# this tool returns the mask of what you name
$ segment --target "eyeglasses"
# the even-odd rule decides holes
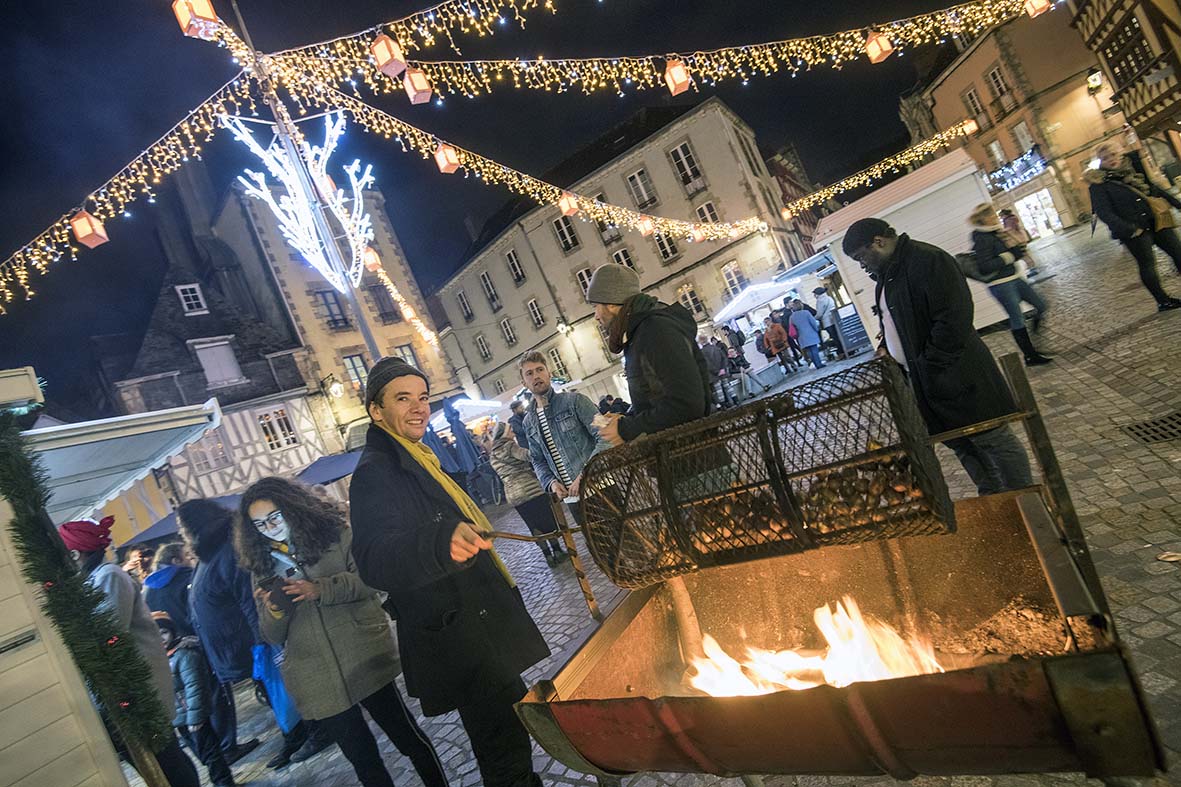
[[[275,510],[262,519],[251,519],[253,526],[260,530],[269,530],[286,524],[283,514],[280,510]]]

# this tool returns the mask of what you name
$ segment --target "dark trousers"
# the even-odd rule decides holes
[[[975,435],[946,440],[945,445],[952,449],[982,496],[1005,491],[1027,488],[1033,485],[1030,463],[1024,447],[1007,424]]]
[[[844,356],[844,349],[841,343],[839,332],[835,324],[828,326],[824,326],[823,331],[828,335],[828,341],[823,344],[835,350],[840,354]]]
[[[209,722],[223,752],[230,753],[237,747],[237,723],[233,684],[229,682],[221,682],[216,675],[211,673],[212,677],[211,708]]]
[[[517,505],[515,509],[521,517],[532,534],[536,536],[556,532],[558,528],[553,512],[548,494],[541,494]],[[541,542],[539,546],[546,556],[562,552],[559,540]]]
[[[531,738],[514,711],[513,704],[523,697],[526,690],[523,682],[519,679],[493,697],[458,709],[461,721],[468,735],[478,765],[483,787],[539,787],[543,783],[533,770]]]
[[[207,769],[210,781],[215,785],[227,784],[232,782],[231,769],[227,763],[217,734],[207,722],[195,730],[189,727],[179,727],[178,732],[191,750],[196,753],[198,758]]]
[[[441,763],[429,739],[417,724],[407,708],[394,682],[390,682],[343,713],[328,717],[320,721],[324,728],[340,748],[353,767],[363,787],[394,787],[394,783],[383,761],[376,741],[361,711],[363,706],[397,749],[410,760],[426,787],[446,787],[448,783]]]
[[[1181,273],[1181,240],[1173,229],[1167,229],[1155,232],[1146,231],[1134,238],[1123,240],[1124,244],[1137,262],[1140,278],[1144,286],[1153,296],[1160,305],[1167,302],[1171,299],[1162,286],[1156,268],[1155,251],[1154,246],[1160,247],[1172,260],[1177,270]]]
[[[177,739],[173,736],[171,740],[164,749],[156,753],[157,760],[171,787],[200,787],[200,777],[196,767],[181,748]]]

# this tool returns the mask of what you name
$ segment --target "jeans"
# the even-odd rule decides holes
[[[180,727],[176,729],[193,753],[194,751],[202,764],[206,766],[210,781],[215,785],[231,784],[233,780],[230,767],[227,763],[217,735],[209,723],[205,723],[195,730],[190,727]]]
[[[218,739],[220,747],[225,754],[232,754],[237,746],[237,722],[233,682],[220,682],[215,673],[211,673],[211,710],[208,722]]]
[[[1006,491],[1026,488],[1033,485],[1029,460],[1024,448],[1007,424],[978,434],[949,440],[944,443],[953,451],[976,486],[980,496]]]
[[[475,704],[463,706],[457,710],[472,747],[484,787],[541,787],[542,782],[533,769],[531,738],[514,711],[513,705],[523,697],[526,691],[524,683],[518,678],[514,683],[487,699]]]
[[[990,286],[989,291],[1003,307],[1008,315],[1010,330],[1018,330],[1025,327],[1025,320],[1021,306],[1022,301],[1028,303],[1033,306],[1039,316],[1045,313],[1046,305],[1044,301],[1032,286],[1023,278],[1019,278]]]
[[[557,532],[557,525],[548,494],[542,494],[516,505],[515,509],[534,536]],[[546,556],[562,552],[559,540],[540,542],[539,547]]]
[[[806,355],[816,369],[824,368],[825,365],[822,360],[820,352],[819,345],[810,345],[803,348]]]
[[[352,765],[363,787],[393,787],[394,783],[383,761],[376,741],[361,711],[363,706],[397,749],[410,760],[426,787],[446,787],[448,782],[441,763],[430,740],[417,724],[407,708],[395,683],[390,682],[346,711],[323,719],[321,723]]]
[[[1181,273],[1181,240],[1173,229],[1166,229],[1154,233],[1147,230],[1138,236],[1122,241],[1137,262],[1139,273],[1142,283],[1159,304],[1167,303],[1171,297],[1163,290],[1156,268],[1154,245],[1160,247],[1172,260],[1177,270]]]

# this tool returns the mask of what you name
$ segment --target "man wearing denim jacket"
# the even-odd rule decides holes
[[[525,415],[524,423],[531,463],[541,485],[545,490],[562,498],[578,496],[583,468],[591,456],[611,447],[600,436],[591,420],[599,413],[596,405],[584,395],[573,391],[555,392],[552,387],[551,376],[545,356],[534,350],[526,354],[517,362],[522,381],[532,393],[532,401]]]

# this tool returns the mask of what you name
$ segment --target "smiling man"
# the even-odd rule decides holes
[[[519,674],[550,654],[548,648],[525,607],[511,575],[484,534],[492,529],[487,519],[467,494],[442,470],[435,454],[422,441],[430,416],[428,379],[421,371],[399,358],[383,358],[370,370],[364,400],[372,421],[350,488],[352,549],[361,579],[371,587],[388,592],[387,609],[396,622],[407,692],[421,701],[424,714],[432,717],[457,709],[470,740],[484,785],[491,787],[529,787],[542,784],[533,770],[531,740],[512,708],[527,690]]]

